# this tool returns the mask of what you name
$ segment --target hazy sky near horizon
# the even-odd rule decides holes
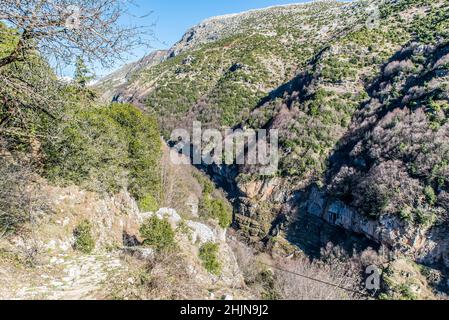
[[[220,15],[243,12],[244,11],[272,6],[299,3],[310,2],[310,0],[194,0],[190,1],[186,0],[134,0],[134,5],[130,6],[129,10],[132,15],[127,16],[122,19],[123,24],[145,25],[146,26],[154,24],[153,30],[155,38],[151,44],[152,49],[144,48],[135,49],[129,57],[126,62],[135,61],[153,50],[170,48],[176,42],[181,39],[186,30],[191,27],[210,17]],[[110,70],[104,69],[96,65],[94,70],[98,76],[105,75],[121,66],[118,65]],[[66,76],[71,76],[71,67],[64,72]]]

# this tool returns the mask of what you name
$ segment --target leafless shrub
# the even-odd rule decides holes
[[[350,264],[334,258],[331,262],[311,261],[306,257],[301,257],[290,261],[286,261],[279,265],[282,269],[287,271],[276,271],[276,288],[283,299],[294,300],[335,300],[358,299],[362,298],[356,293],[350,290],[359,290],[361,279]],[[340,288],[346,288],[346,290]]]
[[[402,103],[406,104],[413,100],[419,99],[425,95],[427,91],[427,89],[423,87],[415,86],[409,89],[407,94],[404,97],[402,101]]]
[[[406,170],[400,161],[387,161],[372,168],[367,176],[363,177],[355,188],[354,193],[355,199],[354,203],[366,213],[373,216],[389,213],[394,214],[407,206],[412,206],[418,201],[423,199],[417,199],[417,195],[423,194],[423,189],[418,180],[410,178]],[[396,196],[392,197],[391,190],[396,190]]]
[[[40,263],[40,259],[44,249],[42,243],[33,235],[28,234],[20,237],[20,243],[18,243],[16,247],[19,255],[22,259],[25,264],[31,267],[35,267]]]
[[[34,178],[33,174],[34,170],[33,166],[25,161],[21,163],[14,163],[5,156],[0,157],[0,175],[3,179],[0,179],[0,238],[10,233],[15,233],[19,232],[25,223],[35,224],[37,223],[39,213],[46,211],[46,207],[45,202],[41,195],[35,190]]]
[[[267,257],[258,257],[252,249],[238,241],[229,241],[247,285],[262,296],[267,296],[267,289],[270,293],[269,298],[292,300],[324,300],[347,299],[361,299],[361,295],[352,291],[360,291],[362,282],[363,262],[378,265],[377,253],[373,250],[368,250],[359,256],[350,257],[339,247],[328,245],[322,252],[322,259],[312,261],[309,257],[303,256],[291,258],[280,258],[268,263]]]
[[[148,34],[144,27],[123,25],[119,23],[121,18],[130,14],[125,7],[132,1],[124,0],[23,0],[19,1],[13,0],[2,0],[0,8],[0,20],[8,23],[14,30],[18,30],[19,41],[13,51],[8,55],[0,59],[0,68],[16,61],[23,61],[27,53],[37,46],[40,52],[51,61],[67,63],[73,62],[76,56],[82,56],[87,60],[97,60],[107,67],[117,59],[123,58],[123,54],[133,48],[145,43],[144,35]]]
[[[27,183],[29,180],[30,174],[27,168],[12,164],[3,159],[1,162],[0,170],[0,174],[2,178],[0,181],[0,236],[3,236],[7,233],[15,229],[22,224],[29,220],[30,204],[30,200],[27,191]]]
[[[232,248],[237,261],[237,263],[247,285],[251,285],[256,283],[258,275],[260,271],[260,268],[258,268],[257,260],[254,253],[254,250],[251,248],[238,241],[230,241],[229,243]]]
[[[443,191],[439,194],[438,199],[438,204],[443,208],[446,210],[447,214],[449,214],[449,192]]]
[[[449,54],[447,54],[442,57],[435,63],[434,68],[436,68],[447,65],[449,64]]]
[[[413,62],[410,60],[406,60],[402,61],[393,61],[388,64],[385,68],[384,71],[384,75],[386,76],[390,76],[397,73],[402,72],[408,72],[412,70],[413,70],[414,66]]]
[[[372,265],[379,266],[386,262],[384,257],[380,255],[379,254],[379,253],[371,248],[369,248],[365,250],[360,254],[360,262],[364,268]]]

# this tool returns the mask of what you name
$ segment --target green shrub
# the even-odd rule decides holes
[[[140,210],[148,212],[152,212],[156,211],[159,207],[157,200],[155,199],[153,195],[149,194],[148,194],[138,201],[139,206]]]
[[[130,178],[129,185],[129,189],[133,196],[139,200],[143,199],[144,203],[152,200],[155,207],[159,199],[161,190],[160,171],[160,161],[162,154],[162,143],[160,137],[159,129],[155,118],[144,114],[143,112],[131,105],[113,104],[108,109],[109,116],[116,121],[127,134],[129,165],[129,172]]]
[[[218,219],[219,225],[223,228],[227,228],[232,222],[232,211],[228,204],[222,199],[217,199],[212,201],[212,211],[214,216]]]
[[[226,200],[220,199],[215,199],[209,195],[205,195],[201,200],[199,206],[201,214],[206,217],[218,220],[220,227],[225,228],[229,227],[232,222],[232,209],[229,204],[224,201]]]
[[[221,272],[221,265],[218,259],[218,254],[219,248],[218,244],[210,242],[208,242],[201,247],[199,253],[199,257],[202,262],[205,269],[212,274],[216,275],[218,276]]]
[[[140,228],[140,233],[144,241],[144,245],[155,247],[156,249],[160,251],[169,249],[174,247],[175,241],[175,233],[172,228],[170,224],[167,220],[161,220],[154,216],[148,219],[144,222]]]
[[[409,221],[410,223],[413,219],[413,215],[412,208],[408,206],[406,206],[400,210],[399,214],[402,220]]]
[[[95,246],[95,241],[92,235],[92,226],[91,224],[88,220],[84,220],[76,227],[73,233],[74,233],[75,240],[74,249],[86,254],[89,254],[94,250]]]
[[[401,300],[417,300],[417,296],[416,295],[408,284],[401,284],[397,289]]]
[[[281,299],[281,295],[280,294],[276,289],[275,281],[276,283],[275,274],[270,270],[263,270],[258,274],[255,281],[261,284],[263,289],[262,294],[262,298],[265,300],[277,300]]]
[[[371,217],[375,218],[381,216],[384,212],[385,209],[388,205],[390,201],[390,195],[386,193],[386,191],[379,186],[375,185],[376,186],[370,186],[364,190],[365,194],[365,202],[361,204],[361,207],[365,213],[367,213]]]
[[[79,107],[72,110],[73,114],[54,128],[50,139],[46,140],[43,145],[45,156],[45,176],[54,182],[67,183],[74,183],[90,190],[102,192],[115,193],[125,188],[139,201],[142,210],[154,209],[157,205],[161,194],[160,167],[160,161],[162,153],[162,145],[156,120],[152,117],[146,115],[132,105],[124,104],[113,104],[109,106],[93,107],[88,109]]]
[[[126,168],[129,162],[127,151],[127,139],[126,134],[114,120],[107,116],[102,108],[80,112],[68,122],[61,124],[61,133],[43,145],[46,156],[45,167],[45,175],[54,182],[69,182],[81,185],[89,190],[114,193],[126,186]]]
[[[200,185],[201,185],[203,194],[211,194],[213,193],[215,189],[214,185],[210,179],[203,175],[204,174],[194,172],[193,175]]]
[[[424,193],[426,197],[427,202],[431,205],[435,205],[435,204],[437,201],[437,195],[436,195],[434,190],[431,186],[427,186],[424,190]]]
[[[181,233],[187,236],[187,238],[191,241],[193,240],[192,235],[193,231],[192,230],[184,220],[181,220],[177,227],[176,231]]]

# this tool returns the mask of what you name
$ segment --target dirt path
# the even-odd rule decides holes
[[[118,252],[105,254],[77,256],[59,255],[51,258],[48,265],[36,267],[34,271],[29,275],[15,281],[9,281],[13,287],[11,299],[32,299],[66,300],[101,299],[107,297],[107,293],[106,285],[115,275],[126,270],[120,260]]]

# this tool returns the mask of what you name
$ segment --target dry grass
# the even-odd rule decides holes
[[[232,241],[231,245],[246,283],[260,297],[267,299],[300,300],[352,300],[365,298],[364,296],[350,291],[363,291],[363,271],[366,266],[380,263],[381,259],[374,250],[369,249],[357,256],[351,258],[341,252],[338,248],[328,247],[322,252],[322,260],[312,260],[304,255],[298,254],[289,258],[278,258],[274,259],[268,255],[258,253],[249,247],[237,241]],[[350,289],[345,290],[337,287]],[[308,278],[316,279],[317,281]]]
[[[112,293],[110,298],[118,299],[147,300],[175,300],[202,299],[205,295],[204,289],[196,281],[189,269],[189,264],[185,257],[176,252],[163,252],[156,255],[155,259],[150,261],[140,261],[128,256],[123,257],[130,271],[127,279],[116,279],[115,283],[111,291]]]

